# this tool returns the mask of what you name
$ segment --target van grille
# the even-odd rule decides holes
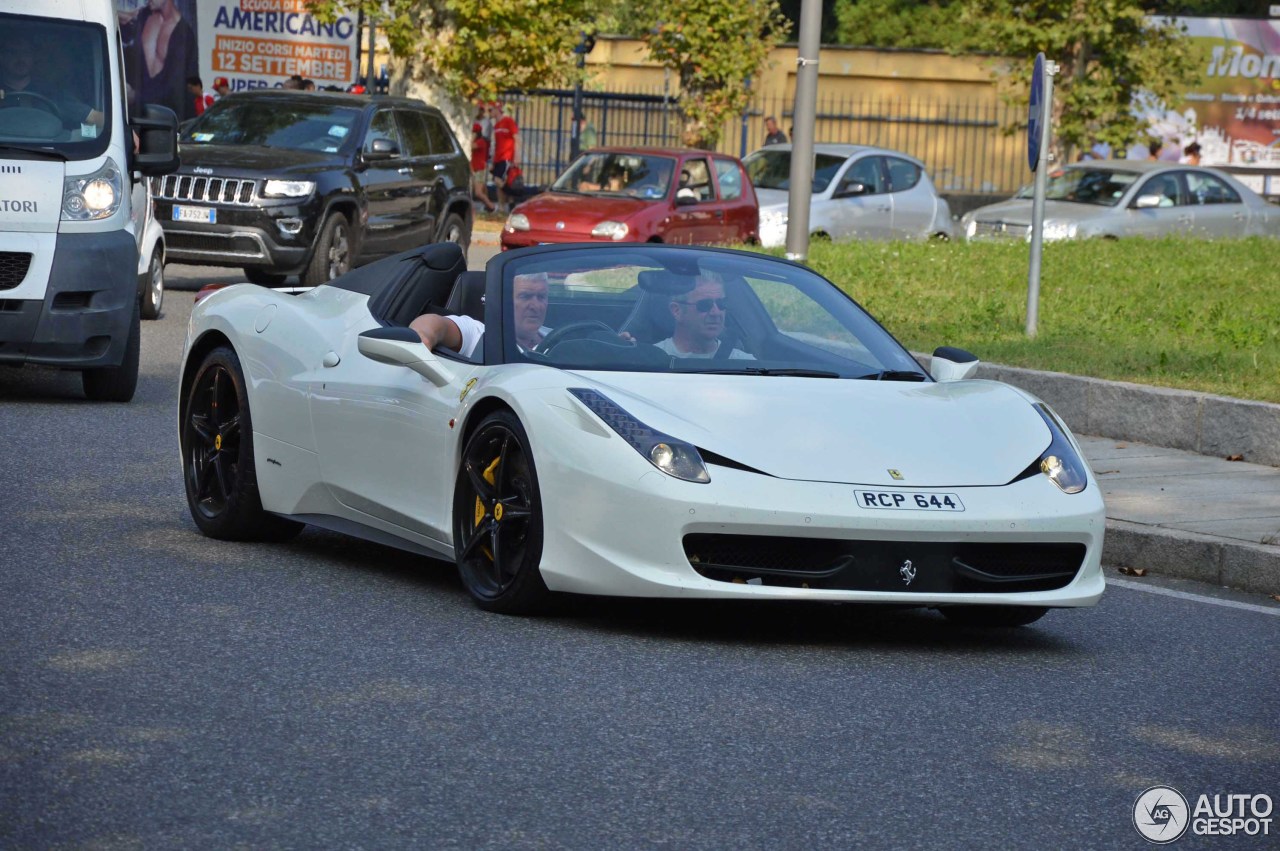
[[[19,252],[5,252],[0,252],[0,290],[12,289],[18,286],[24,279],[29,268],[32,257],[31,253]]]
[[[256,181],[249,179],[229,179],[179,174],[171,174],[156,181],[156,196],[162,200],[247,205],[253,203]]]

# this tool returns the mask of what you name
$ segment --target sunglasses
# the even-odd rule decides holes
[[[723,298],[705,298],[692,302],[684,301],[678,302],[685,305],[695,306],[699,313],[707,313],[711,311],[713,305],[721,311],[727,311],[727,299]]]

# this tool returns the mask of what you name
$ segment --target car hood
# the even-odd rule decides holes
[[[599,195],[584,195],[551,191],[542,193],[516,207],[514,212],[525,214],[534,228],[553,227],[556,221],[564,221],[566,226],[571,229],[576,225],[585,227],[588,231],[601,221],[610,220],[625,221],[637,213],[661,201]]]
[[[181,170],[185,173],[191,173],[196,167],[213,169],[213,175],[224,176],[230,173],[247,176],[291,174],[303,174],[345,163],[344,159],[336,154],[322,152],[293,150],[252,145],[220,145],[187,143],[180,146]]]
[[[1030,227],[1032,219],[1032,210],[1033,202],[1029,199],[1011,199],[1006,201],[978,208],[969,214],[972,219],[980,221],[1002,221],[1010,224]],[[1046,200],[1045,205],[1045,221],[1080,222],[1093,219],[1112,211],[1116,208],[1072,202]]]
[[[779,478],[896,487],[1001,486],[1013,480],[1049,446],[1052,435],[1027,398],[1005,384],[981,380],[917,383],[735,375],[724,376],[635,373],[586,373],[599,390],[649,426],[731,460]],[[903,480],[895,480],[888,470],[900,471]]]
[[[760,211],[779,209],[785,212],[789,204],[789,190],[755,188]],[[814,193],[811,197],[811,202],[825,198],[825,193]]]

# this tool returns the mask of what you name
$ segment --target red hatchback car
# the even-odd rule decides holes
[[[511,213],[500,237],[503,250],[547,243],[596,242],[739,243],[758,240],[758,202],[742,163],[735,157],[694,149],[628,148],[598,148],[585,153],[568,168],[547,191],[519,204]]]

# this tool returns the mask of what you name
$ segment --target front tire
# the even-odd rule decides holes
[[[285,540],[299,533],[304,525],[263,511],[257,484],[252,439],[253,433],[244,375],[236,353],[226,346],[214,349],[203,360],[190,387],[183,416],[181,443],[185,489],[191,516],[202,533],[214,539],[241,541]]]
[[[544,608],[551,597],[540,572],[543,538],[543,522],[536,471],[525,431],[516,416],[508,411],[498,411],[485,418],[467,442],[455,487],[454,502],[454,534],[455,556],[462,583],[480,609],[505,614],[528,614]]]
[[[91,401],[129,402],[135,394],[138,379],[140,362],[140,310],[138,302],[134,299],[128,336],[122,361],[118,367],[97,368],[82,370],[82,384],[85,395]]]
[[[145,320],[155,320],[160,317],[164,294],[164,274],[160,248],[156,246],[152,251],[147,270],[140,277],[141,318]]]
[[[1023,606],[996,606],[975,605],[971,606],[952,606],[940,607],[939,611],[950,621],[959,626],[982,628],[1014,628],[1028,625],[1042,618],[1049,610],[1045,607]]]
[[[463,218],[455,213],[451,213],[445,219],[441,231],[441,242],[457,243],[462,249],[464,257],[469,250],[470,236],[467,232]]]
[[[352,246],[350,225],[341,213],[332,213],[327,218],[322,227],[315,251],[310,262],[301,277],[301,285],[307,287],[318,286],[336,278],[350,270],[352,257]]]

